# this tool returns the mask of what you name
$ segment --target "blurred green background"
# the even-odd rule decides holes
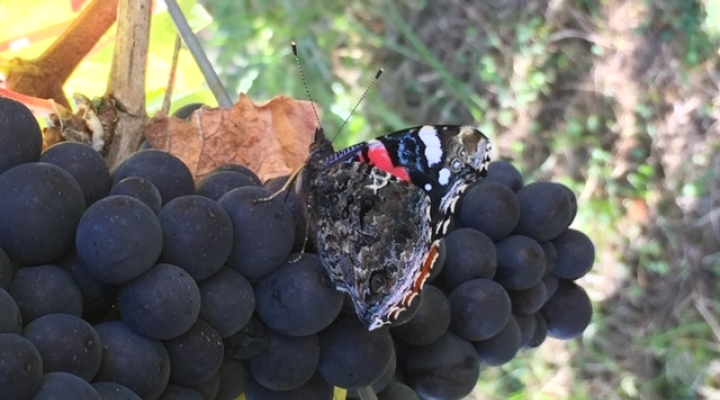
[[[505,367],[484,369],[472,399],[720,399],[720,160],[720,55],[720,0],[532,0],[360,1],[200,0],[215,21],[199,34],[231,92],[247,92],[257,100],[284,94],[302,99],[306,96],[288,43],[297,41],[309,91],[323,111],[322,121],[328,133],[335,133],[379,68],[386,70],[334,143],[337,148],[409,126],[430,123],[477,125],[495,141],[494,159],[507,159],[520,168],[527,180],[555,180],[570,186],[579,198],[580,212],[574,226],[589,234],[598,248],[595,270],[581,281],[595,302],[594,320],[583,336],[568,343],[550,340],[536,350],[525,351]]]

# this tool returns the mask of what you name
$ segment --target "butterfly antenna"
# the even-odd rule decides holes
[[[355,105],[352,109],[350,113],[336,133],[331,139],[331,142],[340,134],[356,110],[362,102],[368,93],[374,86],[377,82],[382,74],[384,70],[380,68],[375,75],[374,79],[370,83],[366,88]]]
[[[318,124],[318,128],[322,126],[317,109],[316,110],[315,104],[312,100],[308,87],[304,72],[302,68],[298,54],[297,45],[293,40],[291,44],[292,49],[301,80],[305,91],[307,99],[311,102],[312,108],[316,118]]]

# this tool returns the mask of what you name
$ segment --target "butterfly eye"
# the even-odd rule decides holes
[[[377,294],[385,287],[387,280],[386,276],[381,272],[374,272],[370,279],[370,288],[372,293]]]

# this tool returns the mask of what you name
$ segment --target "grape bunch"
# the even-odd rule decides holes
[[[557,183],[537,182],[525,185],[519,172],[508,162],[492,162],[487,177],[466,192],[443,246],[444,264],[437,266],[425,288],[396,324],[371,331],[360,323],[348,298],[333,287],[317,255],[305,246],[305,230],[298,198],[290,193],[266,200],[284,180],[271,180],[263,186],[255,173],[240,165],[222,165],[195,185],[190,171],[177,157],[150,148],[131,155],[111,173],[100,154],[80,143],[62,142],[41,153],[42,133],[30,112],[22,104],[0,97],[0,388],[0,400],[171,400],[232,400],[244,393],[247,400],[280,399],[332,400],[334,387],[346,388],[348,398],[357,398],[370,386],[380,400],[458,399],[468,395],[478,380],[481,366],[496,366],[510,361],[520,349],[537,347],[549,336],[568,340],[584,332],[593,311],[587,294],[575,281],[589,271],[594,261],[594,246],[586,235],[569,227],[578,208],[572,191]]]

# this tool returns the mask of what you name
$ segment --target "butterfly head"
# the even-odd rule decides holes
[[[488,138],[478,130],[469,126],[461,126],[457,135],[452,137],[452,143],[448,147],[453,150],[455,166],[458,167],[469,166],[482,174],[486,173],[490,160],[490,154],[492,147]]]

